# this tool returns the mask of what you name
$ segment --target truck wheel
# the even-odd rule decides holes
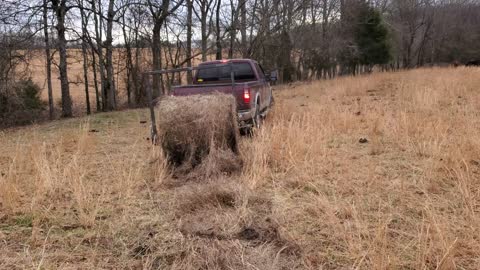
[[[241,128],[240,131],[240,135],[242,136],[246,136],[251,134],[251,129],[253,128],[247,127],[243,127],[245,128]]]
[[[255,114],[251,121],[252,121],[253,126],[240,129],[240,134],[242,135],[253,136],[255,132],[255,130],[260,128],[262,124],[262,116],[261,116],[258,104],[257,103]]]
[[[254,128],[257,129],[261,128],[262,122],[262,116],[260,112],[259,104],[257,104],[256,109],[255,115],[253,120]]]
[[[273,93],[272,89],[270,92],[271,96],[270,97],[270,102],[269,107],[271,108],[274,104],[275,102],[273,94]]]

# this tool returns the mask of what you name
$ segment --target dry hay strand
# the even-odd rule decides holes
[[[217,174],[226,173],[231,173],[238,170],[241,166],[238,143],[239,139],[239,133],[236,108],[236,101],[233,96],[222,94],[213,94],[211,95],[197,95],[178,97],[169,96],[161,99],[157,105],[158,115],[159,136],[162,148],[167,156],[168,161],[172,168],[175,176],[189,176],[194,178],[205,177],[211,177]]]
[[[189,270],[200,269],[236,269],[253,270],[257,269],[268,270],[291,269],[303,269],[300,259],[287,253],[268,243],[256,246],[247,246],[236,240],[218,241],[212,241],[208,239],[199,239],[186,245],[187,251],[182,253],[182,257],[178,256],[169,267],[171,269],[185,269]]]
[[[273,245],[283,252],[296,256],[301,254],[301,248],[296,242],[282,227],[275,217],[271,201],[264,194],[260,194],[240,184],[226,178],[185,185],[178,190],[176,196],[177,203],[174,214],[179,222],[179,229],[183,236],[195,241],[202,239],[208,239],[214,241],[225,241],[238,240],[245,246]]]
[[[202,210],[223,209],[231,209],[242,206],[250,195],[250,191],[241,184],[226,177],[221,177],[213,180],[207,180],[201,183],[193,183],[189,185],[185,185],[178,189],[175,195],[175,200],[178,200],[176,211],[177,219],[190,213],[194,213]]]

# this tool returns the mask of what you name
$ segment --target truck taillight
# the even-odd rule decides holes
[[[249,104],[250,102],[250,88],[245,88],[244,90],[243,97],[244,103],[245,103]]]

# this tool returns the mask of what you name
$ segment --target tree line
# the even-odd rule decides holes
[[[0,115],[3,117],[16,109],[11,106],[13,98],[24,96],[26,90],[33,100],[38,99],[37,87],[28,82],[28,74],[22,71],[28,64],[28,52],[41,50],[45,60],[46,86],[50,119],[54,117],[55,106],[52,96],[52,69],[58,69],[61,93],[60,111],[63,117],[73,116],[69,76],[69,50],[74,49],[80,53],[82,65],[82,81],[85,93],[86,113],[115,110],[124,105],[118,96],[125,93],[127,106],[142,106],[146,103],[144,71],[192,66],[200,60],[235,58],[254,58],[267,70],[277,70],[282,82],[327,78],[371,72],[375,68],[382,70],[392,70],[445,63],[461,63],[480,58],[478,46],[480,42],[480,3],[475,0],[225,0],[36,0],[19,1],[5,0],[0,9]],[[152,77],[153,97],[167,94],[169,86],[180,81],[191,82],[192,73]],[[26,104],[16,106],[26,109]]]

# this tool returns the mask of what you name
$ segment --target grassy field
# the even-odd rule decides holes
[[[162,153],[147,140],[149,130],[147,112],[142,110],[97,114],[90,117],[58,121],[31,127],[0,131],[0,269],[289,269],[480,269],[480,69],[446,68],[416,70],[283,86],[275,88],[276,106],[255,138],[242,137],[241,150],[244,163],[242,170],[235,174],[187,182],[172,178]]]

